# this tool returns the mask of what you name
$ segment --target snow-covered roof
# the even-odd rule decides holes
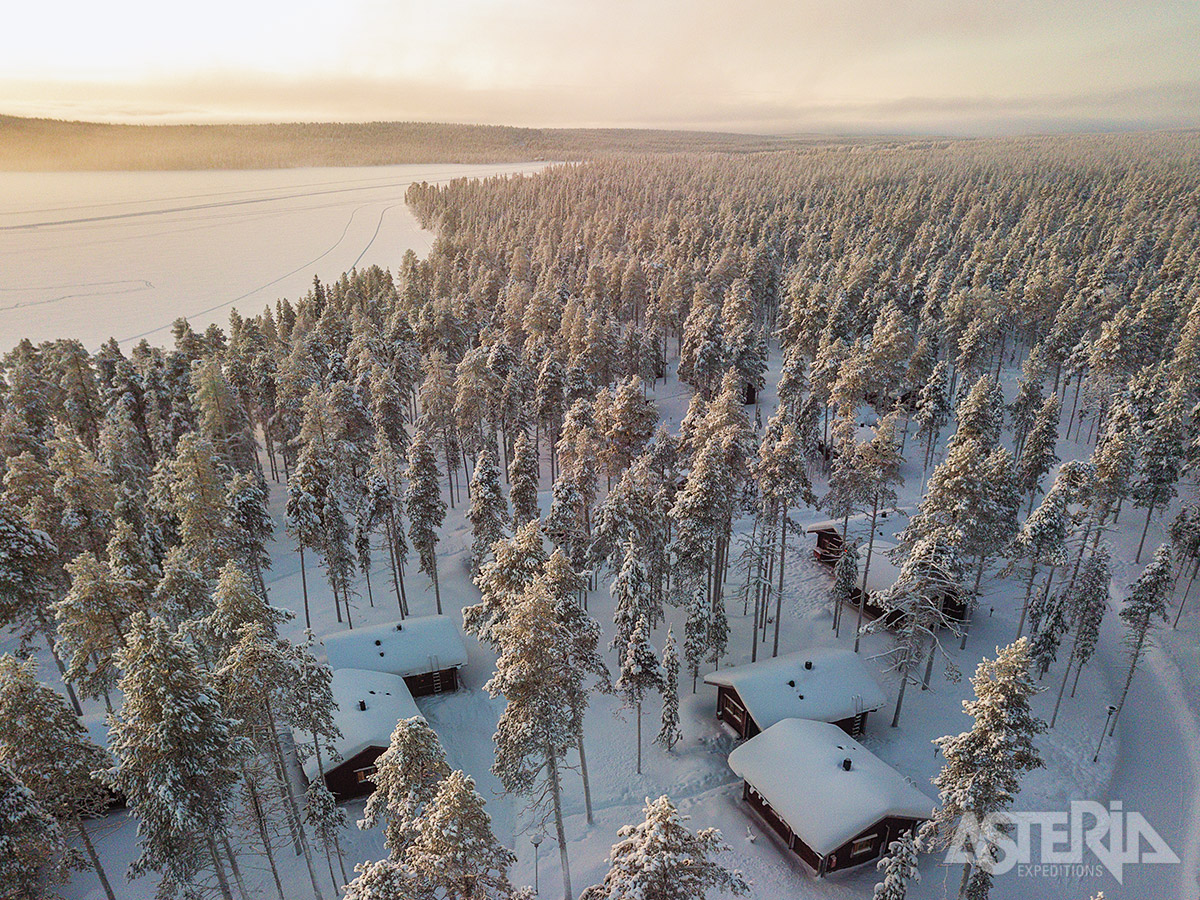
[[[876,518],[876,536],[892,536],[905,526],[911,513],[906,507],[896,509],[880,510]],[[847,524],[847,535],[856,539],[867,540],[871,518],[869,514],[857,514],[849,517]],[[840,535],[845,520],[839,518],[819,521],[805,526],[804,531],[809,534],[821,531],[835,531]]]
[[[834,725],[802,719],[784,719],[733,750],[728,759],[730,769],[750,784],[804,843],[821,856],[830,853],[887,816],[927,819],[936,804],[886,763]],[[852,761],[848,771],[842,766],[845,759]]]
[[[890,589],[898,579],[900,574],[900,568],[891,561],[888,554],[896,548],[895,544],[877,539],[874,543],[872,549],[870,566],[867,572],[866,586],[868,594],[879,593]],[[865,559],[866,547],[860,548],[860,553]]]
[[[409,617],[396,623],[349,630],[326,636],[323,640],[330,667],[368,669],[405,676],[464,666],[467,662],[466,647],[454,621],[447,616]]]
[[[798,717],[836,723],[862,712],[879,709],[885,702],[884,694],[863,663],[861,657],[849,650],[838,648],[813,648],[741,666],[720,670],[704,675],[705,683],[734,688],[757,726],[763,730],[783,719]]]
[[[394,674],[351,668],[338,668],[332,672],[332,693],[337,709],[334,714],[334,722],[343,736],[334,744],[341,759],[346,760],[371,747],[387,748],[398,720],[422,716],[402,678]],[[308,756],[303,766],[304,774],[310,781],[319,775],[315,754]],[[311,743],[311,738],[305,731],[295,735],[297,743]],[[324,768],[328,771],[336,764],[323,757]],[[365,709],[360,708],[360,701],[365,704]]]

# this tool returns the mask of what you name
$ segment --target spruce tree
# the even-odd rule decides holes
[[[637,774],[641,774],[642,751],[641,728],[643,702],[651,692],[663,690],[663,677],[662,666],[649,639],[649,622],[642,616],[632,630],[621,658],[620,674],[615,686],[616,691],[624,697],[627,706],[633,706],[636,712],[637,732]]]
[[[1130,688],[1132,680],[1148,640],[1152,640],[1152,633],[1157,620],[1167,620],[1166,599],[1170,592],[1172,583],[1170,544],[1162,544],[1156,550],[1154,556],[1132,588],[1129,596],[1119,614],[1126,627],[1125,641],[1129,652],[1130,666],[1111,726],[1114,730]]]
[[[715,828],[705,828],[693,834],[685,825],[687,817],[680,814],[669,798],[664,796],[652,801],[647,797],[644,823],[620,828],[618,835],[620,841],[613,846],[609,858],[610,868],[602,884],[586,888],[579,900],[624,900],[635,897],[654,898],[658,900],[693,900],[707,896],[713,889],[741,897],[749,892],[749,884],[738,870],[725,868],[716,858],[729,849]]]
[[[514,531],[529,522],[538,518],[540,514],[538,502],[538,471],[537,448],[523,429],[518,434],[514,443],[513,455],[508,467],[509,497],[512,507],[512,526]]]
[[[965,714],[974,719],[971,729],[956,736],[947,736],[934,740],[946,762],[933,783],[938,787],[940,804],[920,832],[929,847],[953,847],[966,856],[959,897],[986,898],[997,848],[989,832],[957,827],[968,816],[975,823],[983,823],[988,816],[1005,812],[1015,799],[1023,775],[1044,765],[1033,741],[1047,726],[1031,712],[1031,698],[1039,691],[1030,672],[1029,639],[1023,638],[997,652],[996,660],[982,660],[971,680],[976,698],[963,704]]]
[[[876,885],[873,892],[873,900],[906,900],[909,885],[921,882],[918,866],[918,852],[913,834],[905,831],[897,839],[890,842],[887,854],[877,862],[876,869],[884,873],[884,879]]]
[[[66,566],[71,587],[63,597],[52,604],[59,639],[58,646],[67,658],[67,677],[78,686],[82,696],[95,699],[103,696],[112,710],[107,698],[119,678],[115,658],[122,647],[129,617],[135,611],[129,596],[118,589],[107,562],[99,560],[89,552],[84,552]]]
[[[678,689],[680,662],[672,629],[668,630],[662,654],[663,684],[662,692],[664,700],[661,721],[661,728],[654,742],[663,746],[669,753],[674,747],[682,738],[679,725],[679,702]]]
[[[520,527],[511,539],[504,539],[496,544],[494,558],[484,565],[475,583],[481,592],[481,603],[463,608],[464,629],[484,643],[497,647],[496,629],[503,624],[512,608],[519,603],[526,590],[543,570],[547,558],[538,521],[534,520]]]
[[[436,549],[439,529],[445,517],[446,506],[440,495],[436,458],[423,428],[419,427],[415,433],[409,449],[408,483],[405,498],[405,505],[409,520],[409,537],[419,556],[420,570],[430,577],[434,588],[437,614],[442,613],[438,575]]]
[[[108,765],[108,754],[91,742],[77,717],[59,694],[38,681],[34,661],[22,661],[8,654],[0,656],[0,720],[8,724],[0,734],[0,768],[8,768],[29,788],[38,804],[52,817],[63,834],[74,832],[80,837],[87,854],[87,863],[95,872],[108,899],[115,900],[115,896],[84,820],[102,815],[109,802],[108,794],[92,774]]]
[[[376,759],[372,781],[376,787],[367,800],[362,818],[358,823],[359,829],[370,829],[383,820],[385,845],[394,858],[402,859],[416,840],[422,819],[437,793],[438,786],[450,773],[439,738],[422,718],[399,719],[392,735],[388,749]]]
[[[419,823],[416,837],[405,856],[406,865],[422,883],[432,886],[438,897],[448,900],[508,900],[513,894],[507,873],[516,856],[495,838],[482,796],[476,791],[474,780],[457,770],[448,774],[438,785],[435,793]]]
[[[4,884],[5,896],[15,900],[41,900],[51,895],[52,886],[65,882],[68,876],[70,854],[60,826],[34,795],[5,764],[0,764],[0,884]]]
[[[1017,464],[1017,486],[1022,495],[1028,495],[1031,509],[1042,479],[1058,459],[1055,451],[1057,442],[1060,410],[1057,395],[1051,395],[1042,404],[1022,442]]]
[[[215,838],[223,833],[228,818],[230,791],[238,778],[229,764],[243,753],[231,720],[225,716],[202,672],[194,651],[173,634],[162,619],[135,613],[124,648],[117,654],[117,664],[124,672],[119,684],[125,702],[110,726],[110,747],[117,764],[101,776],[106,785],[123,793],[137,822],[141,851],[130,870],[132,877],[158,870],[169,885],[187,885],[204,865],[212,864],[227,900],[232,899]]]
[[[478,576],[481,568],[489,559],[492,545],[503,537],[505,521],[508,517],[507,505],[501,491],[498,468],[494,454],[491,449],[483,449],[477,460],[471,482],[470,505],[467,515],[472,531],[471,573],[473,578]]]

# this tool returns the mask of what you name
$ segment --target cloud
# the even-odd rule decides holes
[[[0,111],[115,119],[192,121],[421,119],[552,126],[615,125],[725,128],[748,131],[902,131],[978,133],[1087,127],[1200,126],[1200,57],[1193,45],[1200,28],[1200,4],[1139,0],[1011,0],[1007,2],[828,0],[610,0],[600,3],[535,0],[441,0],[423,3],[357,0],[339,5],[317,0],[299,0],[270,14],[271,2],[252,4],[255,14],[213,22],[238,7],[229,0],[213,0],[205,21],[191,33],[167,27],[161,13],[148,17],[150,53],[126,36],[89,43],[105,51],[55,67],[58,57],[79,44],[69,33],[54,46],[25,48],[0,63]],[[131,20],[120,9],[146,0],[116,0],[118,22]]]

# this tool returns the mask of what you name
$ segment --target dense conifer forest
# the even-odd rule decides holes
[[[594,820],[584,738],[590,705],[613,695],[629,720],[621,727],[643,756],[671,753],[681,739],[679,701],[732,652],[730,618],[746,619],[754,659],[794,650],[779,641],[806,509],[842,523],[895,506],[902,463],[916,459],[923,488],[890,561],[896,583],[873,599],[885,613],[864,617],[871,546],[846,541],[828,597],[827,630],[849,647],[883,634],[892,679],[888,716],[902,720],[905,691],[957,679],[955,650],[965,646],[992,579],[1016,585],[1001,601],[1020,623],[1014,642],[970,666],[976,697],[959,736],[942,738],[937,809],[915,842],[893,843],[887,876],[899,897],[918,853],[944,847],[961,816],[1007,809],[1050,724],[1028,711],[1042,675],[1067,712],[1066,690],[1092,660],[1111,580],[1108,536],[1122,512],[1137,517],[1139,577],[1121,611],[1131,679],[1155,630],[1198,615],[1192,585],[1200,567],[1200,138],[1194,134],[808,145],[786,149],[758,139],[647,133],[633,149],[671,151],[693,143],[734,152],[636,152],[549,167],[535,175],[412,185],[406,202],[436,238],[428,256],[314,280],[311,290],[198,333],[181,319],[169,344],[20,343],[3,357],[0,414],[0,622],[54,669],[0,656],[0,881],[45,897],[73,866],[102,871],[88,823],[118,795],[141,828],[132,874],[158,873],[165,894],[248,898],[249,859],[269,897],[514,898],[513,853],[493,832],[476,782],[447,762],[439,737],[420,718],[400,721],[380,762],[363,824],[384,823],[386,855],[377,861],[348,858],[341,838],[352,824],[319,777],[305,793],[287,777],[290,753],[329,764],[338,732],[328,670],[311,630],[316,607],[332,607],[341,629],[366,605],[455,614],[440,548],[451,520],[470,527],[470,579],[463,629],[496,657],[486,690],[501,703],[492,773],[549,830],[567,897],[574,897],[562,794],[581,789]],[[94,129],[75,157],[153,166],[573,157],[627,144],[625,135],[453,126],[185,128],[152,158],[137,130]],[[702,896],[750,889],[705,822],[689,826],[668,797],[648,802],[587,899]],[[271,547],[285,542],[304,572],[304,594],[287,610],[267,588]],[[3,166],[67,125],[5,121]],[[650,398],[661,382],[685,385],[687,410],[675,430]],[[78,723],[82,703],[110,712],[107,749],[92,744]],[[987,897],[987,845],[961,875],[975,897]],[[284,889],[278,858],[301,853],[304,881]],[[598,621],[588,596],[612,595],[612,621]],[[1060,460],[1061,435],[1085,448],[1080,459]],[[107,896],[120,896],[124,871],[107,871]],[[681,892],[653,894],[666,871]]]

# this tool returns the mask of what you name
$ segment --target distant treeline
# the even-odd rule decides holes
[[[163,170],[279,168],[313,166],[357,166],[436,162],[463,163],[528,161],[538,159],[575,160],[616,152],[658,153],[708,151],[745,153],[783,148],[795,143],[789,139],[724,133],[626,129],[548,129],[410,122],[188,125],[123,125],[0,116],[0,170]]]

